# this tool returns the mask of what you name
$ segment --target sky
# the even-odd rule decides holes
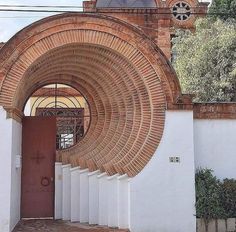
[[[55,14],[56,13],[42,13],[38,12],[34,13],[24,12],[0,12],[0,42],[5,42],[10,39],[13,35],[23,28],[32,23],[35,21],[37,21],[42,18]],[[41,5],[52,6],[51,10],[55,10],[55,8],[53,8],[53,4],[55,6],[82,6],[82,0],[42,0],[35,2],[37,1],[27,0],[0,0],[0,5]],[[202,1],[206,1],[208,0],[204,0]],[[76,9],[72,9],[70,10],[74,10]],[[34,9],[36,8],[31,8]],[[69,10],[71,9],[66,9]]]
[[[0,42],[5,42],[10,39],[13,35],[26,26],[42,18],[52,15],[54,13],[43,13],[15,12],[0,12]],[[38,1],[26,0],[0,0],[0,5],[33,5],[60,6],[82,6],[82,0],[42,0]],[[53,7],[49,9],[55,10]],[[56,10],[61,10],[62,9],[58,9]],[[31,8],[34,9],[36,8]]]

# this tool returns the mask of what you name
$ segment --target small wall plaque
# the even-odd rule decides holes
[[[15,167],[18,168],[16,169],[21,168],[21,159],[22,159],[21,155],[16,155],[15,160]]]
[[[176,156],[177,157],[169,157],[169,162],[174,163],[180,163],[180,157]]]

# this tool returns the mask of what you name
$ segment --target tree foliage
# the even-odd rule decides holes
[[[222,189],[221,197],[222,201],[222,204],[227,217],[230,218],[236,218],[236,180],[232,179],[224,179],[224,180],[221,187]]]
[[[173,64],[175,68],[181,84],[183,92],[195,94],[195,101],[200,102],[231,101],[236,100],[236,24],[234,20],[228,21],[214,20],[207,18],[209,19],[199,19],[196,23],[196,32],[184,31],[178,31],[176,36],[173,40],[173,52],[177,55]]]
[[[195,176],[196,194],[196,216],[199,218],[203,218],[205,222],[206,230],[207,232],[208,230],[208,225],[211,219],[225,218],[226,216],[222,203],[221,196],[222,196],[221,185],[220,181],[212,174],[212,170],[208,169],[198,169]]]
[[[209,16],[215,19],[218,18],[223,19],[221,20],[226,20],[229,18],[235,18],[236,20],[236,0],[213,0],[211,5],[209,8]]]
[[[196,200],[196,217],[204,219],[206,228],[205,228],[208,232],[208,226],[209,222],[213,219],[217,219],[236,218],[236,179],[225,179],[221,181],[214,176],[212,169],[198,169],[195,175]]]

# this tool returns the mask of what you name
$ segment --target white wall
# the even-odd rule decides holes
[[[10,225],[10,229],[13,230],[16,224],[19,222],[20,218],[20,214],[21,194],[21,167],[19,167],[16,162],[18,162],[15,157],[20,158],[20,166],[21,166],[21,159],[22,153],[21,155],[22,141],[22,125],[16,121],[12,120],[12,160],[11,179],[11,204]]]
[[[62,165],[62,219],[65,220],[70,220],[71,216],[71,172],[70,174],[71,165],[69,164],[65,165]]]
[[[6,120],[6,112],[2,109],[4,108],[0,108],[0,154],[1,158],[0,179],[0,184],[1,188],[0,195],[0,231],[3,232],[9,232],[10,228],[10,202],[11,182],[11,167],[12,163],[11,156],[11,149],[12,127],[12,120]]]
[[[132,232],[196,232],[195,205],[194,168],[193,124],[193,115],[191,111],[167,111],[164,132],[160,145],[151,160],[141,172],[135,177],[130,180],[130,224]],[[170,163],[168,158],[174,156],[180,156],[180,163]]]
[[[89,180],[88,173],[89,173],[88,169],[83,169],[81,170],[80,171],[80,185],[79,204],[80,210],[79,208],[80,220],[81,223],[85,223],[89,222]]]
[[[99,222],[99,184],[97,176],[100,174],[100,171],[93,171],[95,172],[91,172],[88,174],[89,182],[89,219],[89,224],[98,224]]]
[[[71,175],[71,222],[78,222],[80,219],[80,169],[79,167],[75,167],[70,169]]]
[[[129,191],[130,191],[129,186],[129,182],[130,180],[126,174],[121,176],[120,176],[116,179],[118,179],[118,227],[122,229],[125,229],[130,227],[130,223],[129,219],[130,217],[130,212]]]
[[[108,227],[118,227],[118,214],[119,216],[118,209],[118,188],[118,179],[119,175],[117,173],[116,175],[108,177],[107,180],[108,178]]]
[[[1,185],[0,194],[0,232],[8,232],[12,230],[20,218],[20,190],[21,184],[20,180],[21,176],[21,168],[17,169],[16,166],[16,156],[21,154],[21,125],[17,122],[12,119],[6,119],[6,113],[4,109],[0,106],[0,154],[1,158],[0,179],[0,187]]]
[[[98,175],[99,193],[99,225],[108,225],[108,192],[108,181],[107,177],[108,177],[106,173],[101,173],[103,174]]]
[[[58,162],[56,162],[55,165],[55,195],[54,202],[54,218],[57,219],[62,219],[62,163]]]
[[[236,178],[236,120],[223,119],[217,120],[206,120],[194,119],[194,136],[195,162],[196,168],[202,167],[203,168],[211,168],[216,176],[221,179],[226,178]]]

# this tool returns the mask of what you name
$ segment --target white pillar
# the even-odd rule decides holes
[[[55,165],[55,199],[54,214],[54,218],[57,219],[62,219],[62,163],[58,162],[56,162]]]
[[[88,177],[88,173],[89,173],[88,169],[84,169],[80,171],[80,222],[83,223],[87,223],[89,220],[89,192]]]
[[[168,110],[165,113],[165,126],[159,146],[152,158],[142,171],[130,180],[129,184],[130,218],[130,230],[133,232],[153,231],[190,232],[196,232],[195,191],[195,179],[194,154],[193,131],[193,111],[189,110],[180,110],[176,111]],[[178,157],[178,162],[170,162],[172,157]]]
[[[126,229],[129,228],[129,188],[129,179],[127,175],[126,174],[119,177],[118,178],[118,227],[122,229]]]
[[[62,165],[62,219],[65,220],[70,220],[71,216],[71,178],[70,171],[71,165],[69,164],[65,165]]]
[[[92,172],[88,174],[89,182],[89,224],[98,224],[99,222],[98,218],[99,212],[98,214],[99,204],[99,188],[98,179],[97,177],[100,172],[99,170]]]
[[[99,187],[99,225],[108,225],[108,182],[107,177],[108,177],[106,173],[101,173],[103,174],[98,175]]]
[[[118,177],[119,175],[117,174],[112,176],[111,176],[107,178],[108,180],[108,226],[111,227],[118,227]]]
[[[75,167],[70,169],[71,173],[71,222],[78,222],[80,219],[80,169],[79,167]]]
[[[11,147],[12,157],[11,178],[11,204],[10,225],[10,230],[12,230],[19,221],[20,219],[20,213],[21,193],[21,163],[22,153],[21,155],[22,149],[22,124],[12,119],[11,118],[12,124],[12,143]]]
[[[0,232],[8,232],[12,231],[15,226],[18,222],[20,218],[20,208],[21,186],[21,164],[20,160],[21,154],[21,131],[22,127],[21,124],[12,119],[7,119],[6,111],[0,106],[0,148],[1,164],[2,163],[0,170],[0,182],[1,186],[0,191]]]

